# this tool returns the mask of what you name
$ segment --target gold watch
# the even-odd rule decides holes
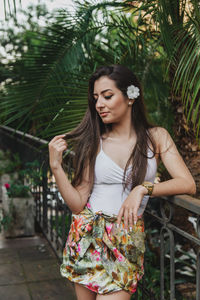
[[[154,184],[153,183],[148,181],[144,181],[141,185],[145,187],[146,188],[148,192],[147,195],[151,196],[153,192],[154,186]]]

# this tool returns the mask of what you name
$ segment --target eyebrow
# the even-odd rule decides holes
[[[107,91],[113,91],[111,89],[108,89],[101,91],[101,94]],[[97,95],[95,92],[93,95]]]

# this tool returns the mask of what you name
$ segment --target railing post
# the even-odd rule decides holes
[[[196,300],[200,300],[200,248],[199,246],[197,253],[197,264],[196,279]],[[197,234],[200,239],[200,215],[197,219],[197,225],[196,223],[197,230]]]
[[[43,190],[42,193],[43,199],[42,203],[43,211],[42,213],[43,217],[43,229],[47,234],[48,230],[47,221],[48,220],[47,216],[48,206],[47,200],[48,202],[47,195],[47,190],[48,186],[47,179],[47,172],[48,168],[47,166],[47,162],[46,159],[43,165],[43,169],[42,182],[42,186]]]
[[[165,258],[164,235],[165,230],[168,233],[170,245],[170,300],[174,300],[175,298],[175,283],[174,285],[175,277],[175,268],[174,263],[175,259],[174,250],[174,236],[172,230],[171,230],[167,227],[167,223],[171,221],[173,214],[173,207],[171,203],[167,202],[169,209],[169,214],[168,218],[165,212],[165,208],[164,204],[166,203],[161,202],[160,207],[161,213],[164,223],[160,231],[160,249],[161,247],[160,256],[160,298],[161,300],[165,300],[164,293],[164,262]]]
[[[162,229],[161,228],[160,237],[160,300],[164,300],[164,258],[165,254],[164,247],[164,237],[162,233]]]

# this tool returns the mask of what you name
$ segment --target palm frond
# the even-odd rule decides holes
[[[151,116],[158,121],[162,119],[162,110],[168,94],[168,83],[164,81],[161,75],[162,60],[159,53],[162,47],[157,33],[149,28],[146,20],[140,17],[141,6],[145,16],[145,6],[152,11],[152,6],[147,2],[138,7],[129,6],[128,2],[122,3],[112,1],[106,2],[91,1],[83,4],[77,2],[78,8],[74,16],[65,11],[60,11],[55,22],[39,32],[31,32],[32,38],[32,43],[28,52],[19,60],[18,69],[20,73],[18,77],[19,82],[14,82],[5,89],[0,105],[2,109],[0,116],[1,122],[6,125],[10,125],[16,128],[29,128],[29,132],[43,138],[48,138],[56,134],[71,130],[80,122],[87,107],[87,84],[89,76],[97,66],[105,64],[120,63],[130,66],[142,81],[146,92],[147,104],[151,108]],[[134,20],[136,15],[141,25]],[[172,122],[167,116],[166,123]],[[13,67],[17,68],[14,62]],[[129,10],[129,14],[124,13]]]

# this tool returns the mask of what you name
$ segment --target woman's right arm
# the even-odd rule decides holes
[[[68,179],[61,165],[62,161],[62,155],[63,151],[67,149],[67,142],[63,139],[64,135],[58,135],[53,138],[48,144],[49,148],[49,159],[50,167],[55,178],[58,187],[59,193],[60,191],[62,197],[72,212],[72,213],[77,214],[81,212],[87,202],[88,197],[90,193],[89,178],[89,166],[85,169],[82,183],[78,187],[74,188]]]

